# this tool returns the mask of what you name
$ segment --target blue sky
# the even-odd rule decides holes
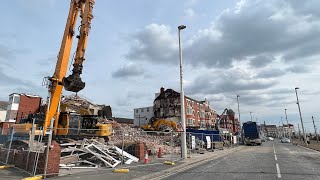
[[[302,2],[298,1],[227,0],[223,1],[202,0],[152,1],[148,0],[126,1],[96,0],[93,11],[94,17],[88,43],[82,78],[87,84],[81,95],[96,103],[112,105],[114,116],[133,117],[133,108],[152,105],[154,95],[161,87],[179,89],[179,75],[177,49],[177,25],[184,24],[188,27],[182,32],[185,90],[187,95],[203,101],[206,96],[219,114],[226,107],[236,110],[236,94],[240,94],[242,121],[250,119],[249,112],[253,112],[254,118],[261,122],[277,124],[287,107],[289,122],[298,123],[299,119],[295,99],[294,88],[298,85],[302,109],[307,128],[311,130],[311,115],[315,116],[320,128],[320,114],[317,109],[319,98],[319,87],[317,83],[319,72],[319,39],[320,15],[315,7],[319,7],[319,1]],[[5,101],[11,92],[24,92],[46,96],[46,88],[41,86],[43,76],[52,76],[69,8],[70,0],[14,0],[2,2],[0,13],[3,18],[0,34],[0,82],[0,99]]]

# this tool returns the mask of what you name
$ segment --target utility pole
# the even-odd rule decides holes
[[[288,121],[287,114],[287,109],[285,109],[286,123],[287,121],[288,129],[288,135],[289,139],[291,139],[291,135],[290,128]]]
[[[180,68],[180,96],[181,114],[181,123],[183,131],[181,135],[181,157],[182,159],[186,159],[187,158],[187,154],[186,137],[186,129],[185,114],[184,99],[183,82],[183,77],[182,60],[182,56],[181,39],[181,30],[185,29],[186,27],[185,25],[181,25],[179,26],[178,27],[178,32],[179,46],[179,50]]]
[[[299,140],[301,136],[300,127],[298,123],[298,128]]]
[[[312,115],[312,119],[315,133],[317,142],[319,142],[319,139],[317,133],[317,129],[315,125],[314,118]]]
[[[281,134],[280,127],[281,124],[279,120],[278,134],[278,137],[279,139]]]
[[[284,126],[283,120],[283,117],[281,116],[282,130],[282,137],[286,136],[285,135]]]
[[[241,130],[241,124],[240,117],[240,113],[239,100],[240,95],[237,95],[237,99],[238,109],[238,115],[240,127]]]
[[[297,101],[298,108],[301,122],[302,129],[304,141],[304,142],[307,146],[306,136],[304,127],[301,113],[300,104],[299,102],[297,90],[300,88],[296,87],[295,90]]]
[[[241,142],[243,139],[243,135],[241,123],[240,118],[240,112],[239,99],[240,95],[237,95],[237,99],[238,109],[238,114],[239,122],[240,130],[239,128],[240,133],[239,131],[240,135],[240,136],[241,140],[240,138]]]

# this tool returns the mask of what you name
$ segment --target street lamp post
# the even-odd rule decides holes
[[[239,128],[241,140],[242,142],[243,137],[242,139],[243,136],[241,123],[240,118],[240,113],[239,100],[240,95],[237,95],[237,99],[238,109],[238,114],[239,124],[240,130]]]
[[[181,157],[182,159],[186,159],[187,158],[187,154],[186,137],[186,127],[185,116],[184,99],[183,82],[183,78],[182,61],[182,56],[181,39],[181,30],[185,29],[187,27],[184,25],[180,25],[179,27],[178,25],[178,30],[179,48],[180,68],[180,91],[181,117],[181,123],[183,131],[181,137]]]
[[[252,112],[250,112],[251,122],[252,120]]]
[[[297,102],[299,112],[301,123],[303,135],[305,145],[306,144],[307,144],[306,140],[306,136],[304,127],[301,113],[300,104],[299,102],[297,90],[300,88],[296,87],[295,90]]]
[[[287,109],[285,109],[285,116],[288,127],[288,135],[289,139],[291,139],[291,135],[290,128],[288,121],[287,114]]]
[[[239,123],[239,125],[241,121],[240,120],[240,113],[239,100],[240,95],[237,95],[237,99],[238,109],[238,113]],[[241,126],[241,125],[240,124],[240,126]]]
[[[285,135],[284,125],[283,121],[283,117],[281,116],[282,130],[282,137],[286,136]]]

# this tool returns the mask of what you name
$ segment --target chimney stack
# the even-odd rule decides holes
[[[165,89],[162,87],[160,89],[160,93],[163,93]]]

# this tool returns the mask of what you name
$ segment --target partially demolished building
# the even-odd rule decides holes
[[[185,105],[185,115],[186,123],[187,127],[192,128],[205,128],[214,126],[217,117],[216,110],[212,109],[209,103],[206,99],[203,101],[198,101],[186,96],[184,97]],[[155,118],[159,118],[168,119],[172,120],[176,122],[180,122],[181,114],[180,93],[175,91],[171,89],[166,89],[166,90],[162,87],[157,97],[155,98],[153,106],[154,114]]]

